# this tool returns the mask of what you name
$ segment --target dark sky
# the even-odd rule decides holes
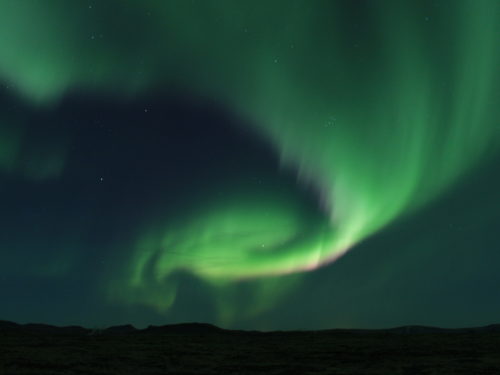
[[[500,312],[500,240],[497,234],[500,221],[500,202],[499,47],[500,3],[493,0],[426,1],[180,1],[64,1],[6,0],[0,7],[0,320],[95,327],[132,323],[139,327],[189,321],[210,322],[226,328],[270,329],[377,328],[411,324],[459,327],[497,323]]]

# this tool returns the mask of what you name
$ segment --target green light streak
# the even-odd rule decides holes
[[[332,231],[322,213],[309,207],[295,196],[280,189],[272,188],[259,194],[239,189],[238,193],[228,194],[222,199],[205,199],[205,205],[196,205],[184,219],[179,219],[171,226],[153,226],[140,240],[126,275],[127,279],[113,284],[112,294],[128,295],[128,300],[148,304],[151,299],[151,290],[160,290],[153,299],[155,307],[162,311],[168,309],[175,299],[175,274],[180,271],[188,272],[208,282],[229,297],[234,293],[230,285],[235,281],[241,282],[253,278],[293,272],[299,264],[317,265],[324,253],[328,252],[332,236]],[[268,300],[266,292],[287,289],[274,283],[271,278],[256,291],[260,301]],[[221,305],[225,317],[231,315],[229,305],[225,308]],[[256,311],[264,308],[255,305],[251,308]],[[271,293],[275,299],[276,293]]]
[[[28,1],[0,2],[0,76],[33,101],[54,101],[69,88],[84,88],[133,93],[161,83],[167,87],[180,87],[224,101],[228,106],[251,120],[280,150],[282,161],[298,171],[299,177],[320,187],[329,217],[311,219],[294,197],[281,198],[269,191],[269,198],[213,201],[177,223],[155,223],[139,240],[124,287],[123,298],[168,308],[176,296],[172,286],[166,298],[164,285],[176,270],[185,270],[211,283],[310,270],[334,260],[361,241],[437,197],[498,145],[498,104],[500,49],[498,41],[500,2],[491,0],[466,0],[443,2],[387,0],[353,7],[342,1],[164,1],[104,1],[89,9],[87,2],[52,1],[48,3]],[[0,131],[0,164],[7,169],[17,148],[16,137],[10,143]]]

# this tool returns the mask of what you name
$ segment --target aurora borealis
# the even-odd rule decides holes
[[[500,310],[498,265],[500,242],[494,234],[500,220],[499,179],[500,2],[495,0],[419,1],[328,1],[132,0],[70,1],[0,0],[0,170],[3,234],[0,238],[1,299],[7,301],[3,319],[85,324],[152,323],[201,320],[225,326],[263,329],[290,328],[375,327],[403,324],[466,325],[491,322]]]

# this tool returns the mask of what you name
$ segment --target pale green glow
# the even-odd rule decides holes
[[[67,150],[68,145],[64,136],[59,135],[53,139],[48,138],[44,139],[40,139],[34,136],[30,138],[25,128],[25,124],[17,119],[3,121],[0,117],[0,174],[14,175],[21,176],[30,181],[38,181],[54,179],[60,176],[65,166]]]
[[[176,223],[152,219],[151,229],[140,236],[126,276],[111,290],[126,300],[142,302],[166,309],[175,299],[175,284],[168,278],[178,270],[187,271],[214,285],[220,282],[310,270],[338,258],[347,250],[402,216],[414,211],[443,192],[491,150],[498,147],[498,102],[500,54],[498,41],[500,2],[492,0],[462,0],[443,2],[389,0],[351,7],[342,1],[152,1],[106,1],[89,8],[87,3],[59,1],[44,3],[26,0],[0,3],[0,75],[31,100],[51,102],[61,96],[69,88],[92,88],[106,91],[135,93],[153,86],[174,87],[216,98],[247,119],[275,143],[284,163],[297,170],[300,179],[320,187],[327,216],[311,220],[293,197],[278,198],[271,190],[267,199],[246,198],[212,201]],[[16,137],[9,143],[3,134],[0,143],[10,145],[0,152],[0,164],[7,167],[17,148]]]
[[[12,169],[16,162],[20,147],[21,143],[21,129],[12,126],[8,126],[4,120],[0,126],[0,170],[9,171]]]
[[[151,295],[150,289],[162,288],[167,291],[155,306],[161,310],[167,309],[173,301],[175,280],[167,278],[179,271],[187,271],[208,282],[231,295],[229,281],[294,272],[298,265],[310,266],[317,265],[327,254],[332,242],[333,234],[322,214],[307,207],[294,196],[280,190],[270,191],[259,194],[252,192],[232,194],[221,199],[206,199],[209,203],[190,212],[184,220],[179,219],[174,226],[156,227],[140,239],[130,270],[131,277],[125,284],[121,282],[113,286],[114,293],[132,293],[136,302],[148,303]],[[265,291],[281,290],[275,283],[266,283],[260,288],[261,302],[269,299]],[[221,307],[225,315],[229,314],[230,309]],[[254,310],[260,310],[263,306],[255,305]]]

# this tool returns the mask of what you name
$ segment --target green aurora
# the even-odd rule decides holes
[[[167,310],[175,300],[176,286],[170,276],[182,269],[211,284],[220,295],[229,294],[232,283],[255,279],[256,299],[269,306],[298,280],[293,274],[316,269],[335,260],[365,239],[429,203],[499,148],[498,101],[500,85],[500,2],[493,0],[423,1],[394,0],[367,2],[308,0],[280,1],[235,1],[231,0],[169,1],[141,0],[70,1],[0,0],[0,78],[34,106],[52,108],[65,94],[74,90],[96,91],[119,96],[136,96],[158,87],[170,90],[181,90],[217,100],[246,120],[276,147],[284,167],[296,171],[300,183],[313,186],[319,191],[320,211],[305,207],[293,195],[277,190],[258,192],[244,190],[228,192],[223,200],[208,195],[175,223],[152,218],[130,250],[130,258],[112,278],[107,290],[111,298]],[[9,174],[20,174],[33,179],[57,179],[64,168],[65,140],[46,142],[33,158],[37,160],[36,169],[24,170],[15,163],[23,149],[23,124],[2,116],[0,127],[0,169]],[[231,320],[228,303],[221,302],[221,321]]]

